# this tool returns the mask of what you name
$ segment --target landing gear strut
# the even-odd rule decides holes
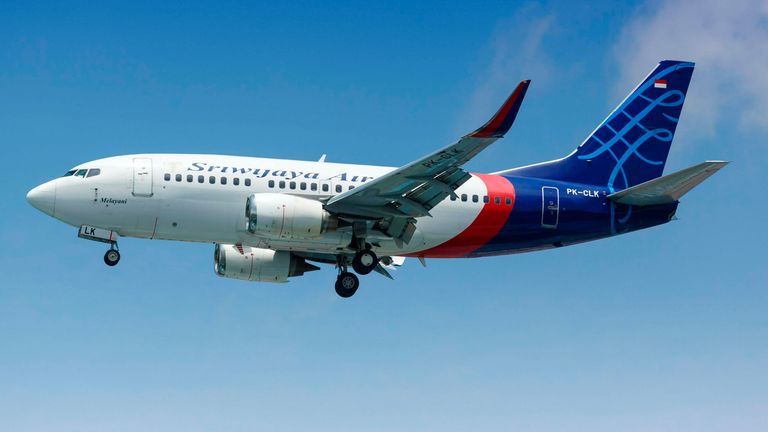
[[[356,222],[353,226],[353,234],[349,247],[357,251],[352,258],[351,263],[355,272],[361,275],[366,275],[372,272],[379,264],[379,260],[377,256],[371,249],[371,245],[365,242],[365,235],[367,231],[367,226],[365,222]],[[348,255],[337,255],[337,266],[339,273],[335,285],[336,294],[344,298],[348,298],[355,294],[360,284],[359,279],[355,274],[348,271],[349,258]]]
[[[104,261],[106,265],[111,266],[115,266],[119,262],[120,258],[120,254],[116,247],[116,244],[112,244],[112,247],[105,253],[104,257]]]
[[[337,258],[337,267],[339,271],[335,285],[336,294],[343,298],[348,298],[355,294],[360,285],[358,277],[355,274],[348,271],[348,258],[340,254]]]

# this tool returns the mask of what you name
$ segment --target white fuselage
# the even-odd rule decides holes
[[[114,231],[121,236],[199,242],[242,244],[260,248],[321,253],[336,253],[347,249],[352,239],[351,229],[341,229],[309,239],[277,239],[256,236],[248,232],[245,211],[247,196],[256,193],[277,193],[295,195],[321,202],[393,170],[389,167],[215,155],[159,154],[145,154],[113,157],[92,161],[73,168],[74,174],[53,180],[39,187],[39,195],[53,195],[53,202],[47,214],[75,226],[88,225]],[[386,236],[368,238],[379,255],[400,255],[415,254],[446,242],[466,229],[479,214],[483,206],[482,199],[473,202],[473,196],[482,197],[486,192],[485,184],[474,176],[456,191],[459,197],[465,194],[468,198],[452,200],[446,199],[431,210],[432,217],[419,218],[415,234],[409,243],[396,242]],[[90,176],[81,170],[99,169],[99,174]]]

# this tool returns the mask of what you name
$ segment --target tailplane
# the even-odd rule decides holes
[[[612,194],[607,197],[611,201],[626,205],[643,206],[669,204],[679,201],[681,197],[729,163],[724,161],[707,161],[697,165],[660,177]]]
[[[612,191],[625,189],[648,181],[662,175],[671,144],[679,119],[695,63],[665,60],[660,63],[592,133],[573,153],[562,159],[510,170],[499,173],[518,176],[533,177],[606,186]]]

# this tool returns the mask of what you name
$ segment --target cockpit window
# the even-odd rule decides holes
[[[74,175],[74,173],[77,171],[75,170],[71,170],[67,172],[66,172],[63,177],[68,177]]]
[[[91,177],[96,176],[100,174],[100,169],[96,168],[92,169],[90,169],[87,174],[86,177]]]
[[[76,171],[75,176],[81,177],[85,177],[87,170],[88,169],[79,169],[81,170],[77,170],[77,173]]]

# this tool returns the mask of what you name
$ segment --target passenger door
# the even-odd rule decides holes
[[[153,180],[152,159],[148,158],[133,158],[133,196],[151,197],[153,194]]]

